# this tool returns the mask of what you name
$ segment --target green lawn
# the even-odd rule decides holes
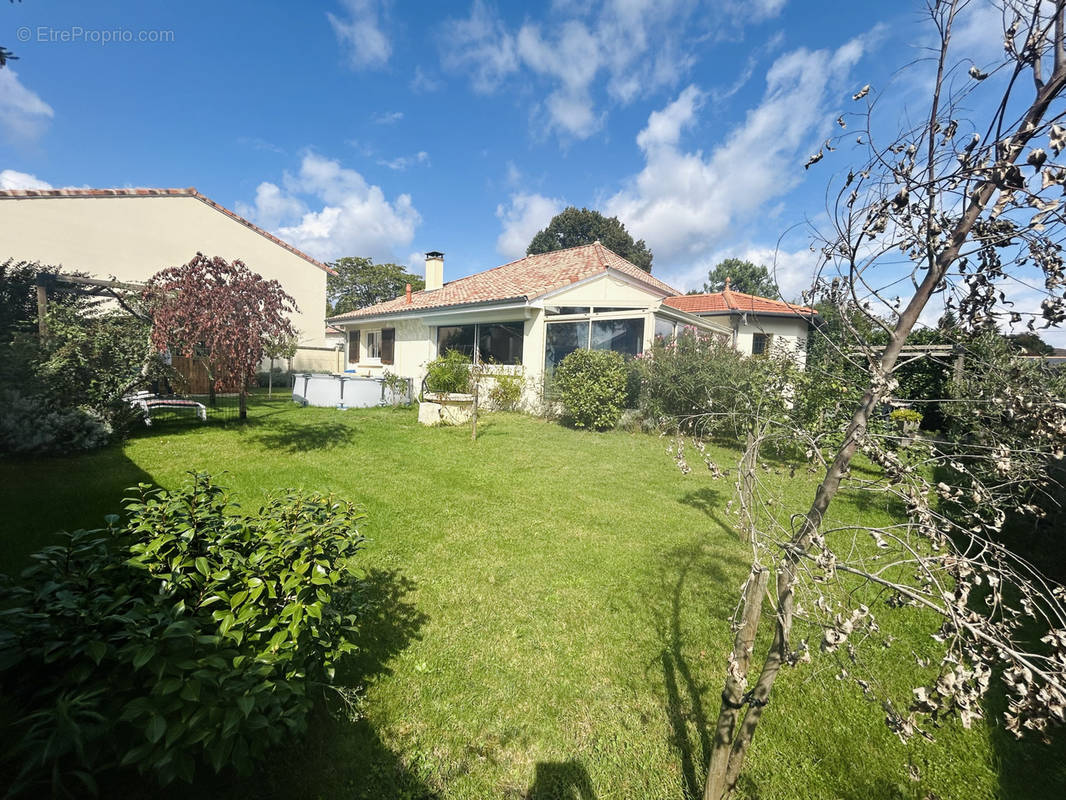
[[[332,798],[682,798],[698,794],[731,637],[727,624],[747,569],[748,551],[730,530],[724,512],[732,484],[677,472],[661,438],[641,434],[581,432],[515,414],[484,417],[477,442],[471,442],[468,429],[429,429],[417,426],[414,410],[333,411],[262,400],[246,426],[162,427],[100,453],[66,459],[0,462],[0,488],[8,525],[0,546],[0,568],[14,569],[56,529],[91,526],[117,507],[125,487],[142,480],[175,487],[189,470],[209,470],[251,506],[276,487],[330,490],[367,507],[365,565],[380,609],[364,656],[351,665],[348,679],[366,687],[363,721],[353,723],[322,717],[305,741],[292,741],[253,781],[214,776],[198,781],[200,795]],[[749,798],[932,798],[1059,797],[1066,782],[1062,748],[1012,744],[988,725],[940,727],[934,741],[903,745],[886,730],[878,704],[864,700],[854,685],[833,679],[840,665],[816,656],[814,664],[783,675],[757,736],[740,795]],[[924,631],[884,613],[883,624],[902,638],[900,647],[868,656],[883,663],[886,689],[904,693],[910,684],[898,666],[935,646]],[[837,520],[883,518],[886,510],[844,499],[834,511]],[[797,479],[787,485],[798,503],[810,496],[811,482]],[[723,466],[735,457],[719,453]]]

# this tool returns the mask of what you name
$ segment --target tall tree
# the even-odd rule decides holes
[[[404,294],[407,283],[411,285],[413,290],[422,290],[425,285],[423,277],[407,272],[405,266],[392,263],[375,264],[371,258],[349,256],[338,259],[329,264],[336,274],[327,275],[327,311],[329,315],[337,315],[393,299]]]
[[[240,419],[247,417],[247,387],[264,355],[267,342],[296,335],[288,316],[296,310],[295,301],[276,280],[268,280],[251,270],[240,260],[228,261],[198,253],[188,264],[161,270],[148,281],[142,296],[153,319],[151,338],[155,348],[202,359],[217,390],[238,391],[240,396]]]
[[[728,278],[731,290],[764,297],[777,298],[779,293],[776,283],[765,266],[735,258],[728,258],[718,263],[708,274],[708,279],[702,290],[708,293],[722,291],[725,287]]]
[[[536,234],[527,249],[527,256],[589,244],[599,241],[606,247],[647,272],[651,273],[653,255],[643,240],[635,241],[618,217],[604,217],[600,212],[584,208],[568,207],[554,217],[546,228]]]
[[[914,63],[930,93],[918,122],[888,140],[871,116],[882,104],[866,100],[864,111],[837,120],[848,132],[825,144],[830,152],[857,137],[866,157],[847,174],[831,207],[832,227],[813,247],[823,258],[818,286],[841,312],[844,340],[834,345],[860,376],[847,396],[849,419],[825,448],[784,411],[767,429],[781,447],[798,444],[822,476],[809,505],[797,505],[757,484],[750,533],[753,563],[711,750],[705,799],[720,800],[733,791],[776,680],[784,667],[809,660],[814,649],[840,657],[840,679],[855,680],[866,695],[882,700],[887,725],[904,740],[951,716],[967,726],[982,715],[982,700],[998,675],[1007,698],[1003,719],[1008,732],[1041,734],[1066,718],[1066,618],[1061,588],[1003,543],[1005,525],[1034,514],[1033,494],[1052,491],[1048,466],[1066,453],[1066,414],[1056,388],[1002,354],[989,359],[967,339],[1025,319],[1002,289],[1018,282],[1045,287],[1039,309],[1029,315],[1029,327],[1059,325],[1066,319],[1066,267],[1061,250],[1066,224],[1059,210],[1066,178],[1063,94],[1066,89],[1066,1],[1016,0],[1002,6],[1003,28],[984,28],[1003,56],[996,64],[976,65],[972,41],[956,56],[952,40],[958,14],[976,12],[965,0],[931,0],[931,57]],[[932,301],[941,298],[956,318],[973,380],[962,388],[970,436],[911,444],[880,417],[911,354],[904,350]],[[884,646],[885,659],[893,641],[874,617],[907,614],[910,625],[926,625],[940,646],[933,673],[913,674],[912,691],[896,695],[861,652],[864,641]],[[905,516],[896,523],[834,518],[833,501],[841,490],[894,498]],[[758,626],[768,569],[772,640],[750,685],[747,675]],[[860,452],[878,467],[876,473],[852,474],[853,461]],[[871,95],[868,84],[852,95],[857,103]],[[823,392],[827,382],[814,375],[809,382]],[[851,323],[864,317],[871,335]],[[812,645],[794,630],[805,629]]]

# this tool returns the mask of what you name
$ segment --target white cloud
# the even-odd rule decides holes
[[[443,85],[440,80],[424,71],[421,66],[416,66],[414,75],[410,83],[411,90],[416,93],[429,93],[439,90]]]
[[[507,31],[502,21],[482,0],[474,0],[469,18],[446,22],[442,44],[442,62],[448,69],[469,71],[474,89],[479,92],[489,93],[495,90],[506,77],[517,70],[519,65],[514,36]]]
[[[508,79],[524,72],[547,87],[547,94],[533,105],[534,123],[563,137],[586,139],[602,128],[605,114],[594,94],[602,83],[610,100],[625,105],[664,86],[676,85],[694,62],[688,23],[697,4],[691,0],[607,0],[593,10],[581,4],[556,3],[546,21],[529,20],[513,32],[483,0],[474,0],[469,17],[447,22],[441,61],[447,69],[468,72],[474,91],[490,94]]]
[[[54,116],[54,110],[34,92],[27,88],[19,81],[17,73],[8,67],[0,70],[0,126],[6,138],[17,143],[33,142],[40,137]]]
[[[533,237],[550,222],[552,218],[564,208],[564,201],[556,198],[551,198],[535,193],[516,193],[511,196],[508,204],[501,204],[497,207],[496,216],[502,221],[503,229],[497,240],[497,252],[510,259],[520,258],[526,254],[526,250]]]
[[[391,111],[389,112],[378,112],[372,115],[371,119],[376,124],[387,125],[396,123],[400,121],[404,118],[404,113],[400,111]]]
[[[381,28],[379,16],[379,3],[375,0],[342,0],[347,12],[347,19],[327,12],[327,17],[339,42],[348,47],[347,54],[351,66],[356,69],[380,68],[388,62],[392,49],[390,41]]]
[[[702,150],[686,151],[681,144],[683,134],[698,122],[698,115],[706,96],[698,87],[688,86],[668,107],[652,113],[636,140],[645,157],[645,168],[606,202],[606,213],[619,216],[636,237],[644,238],[655,254],[657,263],[670,270],[714,250],[739,224],[764,211],[770,201],[790,191],[803,177],[801,148],[809,147],[827,123],[829,89],[837,89],[865,50],[863,38],[850,41],[835,51],[798,49],[780,56],[768,70],[764,97],[715,149],[706,155]]]
[[[407,156],[401,156],[388,160],[382,159],[378,161],[379,165],[385,166],[392,170],[401,171],[405,170],[414,165],[429,165],[429,157],[427,151],[419,151],[418,153]]]
[[[298,174],[285,173],[281,187],[271,182],[260,183],[253,206],[238,204],[238,212],[253,219],[295,246],[320,259],[330,259],[348,255],[370,256],[379,261],[394,260],[397,249],[409,247],[421,218],[408,194],[400,194],[390,201],[379,186],[368,184],[360,173],[342,166],[340,162],[312,153],[304,156]]]
[[[51,184],[38,178],[34,175],[9,169],[0,170],[0,190],[37,189],[53,189]]]

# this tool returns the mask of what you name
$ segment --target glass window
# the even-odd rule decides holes
[[[655,317],[655,339],[670,340],[675,334],[675,323],[661,317]]]
[[[592,321],[591,344],[592,349],[603,350],[612,350],[630,356],[637,356],[643,351],[644,318],[634,318],[636,319],[598,320]]]
[[[455,349],[472,360],[474,355],[476,325],[465,325],[463,326],[438,326],[438,355],[443,356]]]
[[[478,357],[481,362],[513,365],[521,362],[523,353],[524,322],[505,322],[478,325]]]
[[[381,353],[380,345],[381,343],[381,335],[380,331],[368,331],[365,336],[366,358],[370,360],[379,360]]]
[[[584,306],[545,306],[545,315],[583,314],[589,314],[591,309]]]
[[[593,307],[593,313],[607,313],[623,311],[634,311],[641,310],[642,307],[636,306],[613,306],[609,307]]]
[[[589,321],[579,321],[577,322],[566,322],[547,324],[546,330],[545,369],[549,374],[557,367],[566,356],[578,349],[586,348],[588,344]]]
[[[752,343],[752,355],[763,355],[769,352],[772,336],[764,333],[754,333]]]

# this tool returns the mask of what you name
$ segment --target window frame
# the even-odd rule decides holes
[[[472,364],[484,364],[488,366],[513,367],[522,364],[525,357],[526,319],[513,319],[488,322],[483,323],[477,322],[458,325],[437,325],[435,338],[436,344],[436,353],[438,358],[443,356],[440,340],[440,332],[442,328],[460,328],[469,327],[473,328],[473,345]],[[501,362],[484,362],[482,359],[480,343],[481,339],[481,330],[483,326],[488,327],[498,325],[512,325],[520,327],[521,354],[513,363]]]
[[[753,332],[752,339],[751,355],[754,357],[763,357],[768,355],[771,349],[773,341],[773,334],[763,332]],[[762,339],[762,348],[756,353],[756,340]]]
[[[381,364],[381,329],[366,330],[363,339],[364,363],[371,364]],[[371,355],[372,342],[376,345],[377,351],[377,355]]]

